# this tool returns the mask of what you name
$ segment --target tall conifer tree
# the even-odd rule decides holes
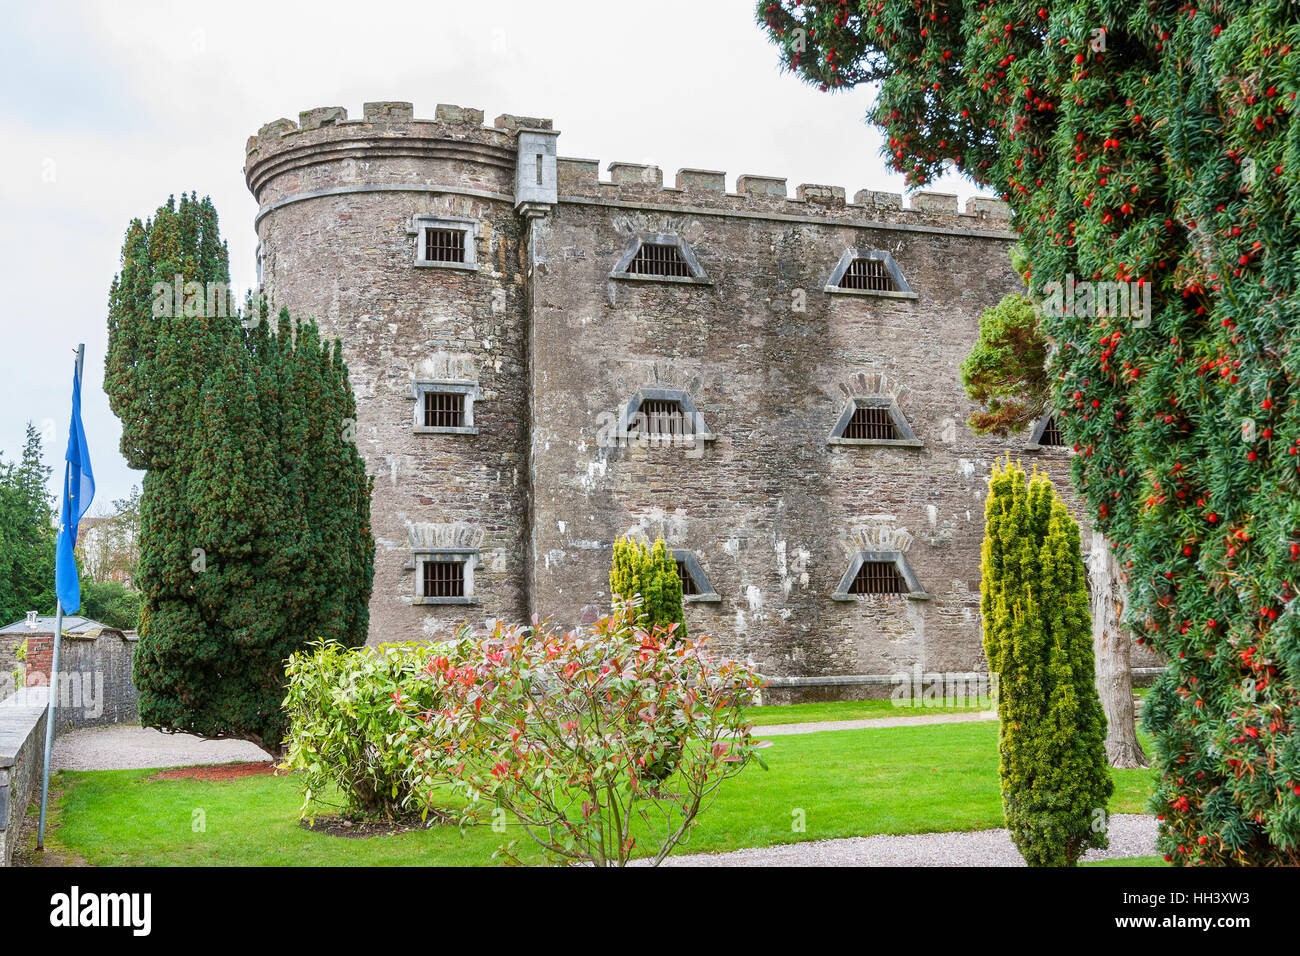
[[[43,462],[40,434],[28,422],[22,454],[16,463],[0,461],[0,622],[11,623],[24,617],[27,611],[35,610],[43,614],[54,613],[55,526],[52,502],[47,490],[47,482],[53,470]]]
[[[122,450],[131,466],[146,470],[142,491],[139,583],[145,598],[134,670],[144,724],[209,737],[239,737],[278,753],[285,727],[281,704],[286,657],[307,642],[325,637],[353,647],[366,639],[374,544],[369,525],[369,481],[354,442],[355,405],[339,347],[322,347],[315,323],[295,321],[283,309],[272,331],[266,304],[249,301],[243,318],[229,305],[227,256],[211,201],[184,196],[161,207],[150,222],[130,224],[123,249],[122,269],[111,290],[106,390],[123,426]]]

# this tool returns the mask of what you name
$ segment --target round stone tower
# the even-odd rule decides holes
[[[414,120],[411,103],[366,103],[362,120],[350,120],[342,107],[317,108],[264,126],[247,144],[245,179],[257,201],[258,275],[275,309],[317,319],[325,337],[341,339],[358,402],[356,441],[374,479],[372,517],[376,548],[370,643],[444,634],[457,622],[527,621],[528,455],[529,222],[555,202],[555,136],[549,120],[504,115],[485,128],[481,111],[439,104],[433,120]]]

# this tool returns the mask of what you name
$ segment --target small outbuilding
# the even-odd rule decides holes
[[[56,734],[85,727],[138,721],[137,691],[131,678],[136,635],[84,617],[64,616],[57,686]],[[38,615],[32,612],[23,620],[0,628],[0,699],[17,689],[15,675],[21,675],[25,686],[49,686],[55,617]],[[25,645],[24,660],[19,660],[20,649]]]

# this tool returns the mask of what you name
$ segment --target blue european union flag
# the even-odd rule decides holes
[[[95,486],[84,428],[82,423],[80,402],[81,370],[79,361],[74,373],[71,422],[66,456],[66,471],[62,497],[56,551],[56,593],[64,614],[74,614],[80,609],[80,590],[74,551],[79,523],[89,508],[94,495]]]

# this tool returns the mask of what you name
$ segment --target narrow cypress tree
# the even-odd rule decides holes
[[[615,601],[631,599],[635,595],[640,595],[642,602],[639,612],[647,628],[676,624],[675,638],[685,640],[688,632],[684,621],[682,588],[680,575],[663,539],[659,537],[653,545],[628,538],[618,538],[615,543],[610,578],[611,593]]]
[[[1113,790],[1105,755],[1105,720],[1093,681],[1093,657],[1087,588],[1078,528],[1045,475],[1035,474],[1028,483],[1023,469],[995,464],[986,505],[986,531],[983,545],[981,607],[984,625],[983,645],[998,688],[1000,774],[1006,823],[1021,854],[1030,866],[1074,865],[1086,849],[1107,847],[1105,807]]]
[[[143,723],[166,730],[250,740],[277,754],[284,734],[284,661],[307,642],[323,638],[354,647],[366,639],[374,544],[369,525],[370,482],[354,442],[355,404],[340,351],[322,345],[314,322],[294,322],[283,309],[273,332],[265,302],[248,302],[248,318],[259,320],[247,331],[233,310],[210,307],[207,282],[227,283],[226,256],[210,201],[183,196],[179,207],[170,199],[149,223],[132,222],[124,244],[122,269],[110,293],[110,340],[106,391],[123,424],[123,453],[134,467],[146,469],[142,492],[139,579],[144,598],[134,672]],[[175,295],[176,276],[204,284],[199,308]]]
[[[44,614],[54,612],[55,525],[52,503],[46,488],[52,469],[43,462],[40,435],[29,421],[21,457],[16,464],[0,460],[0,621],[11,622],[23,617],[28,610],[36,610]]]

